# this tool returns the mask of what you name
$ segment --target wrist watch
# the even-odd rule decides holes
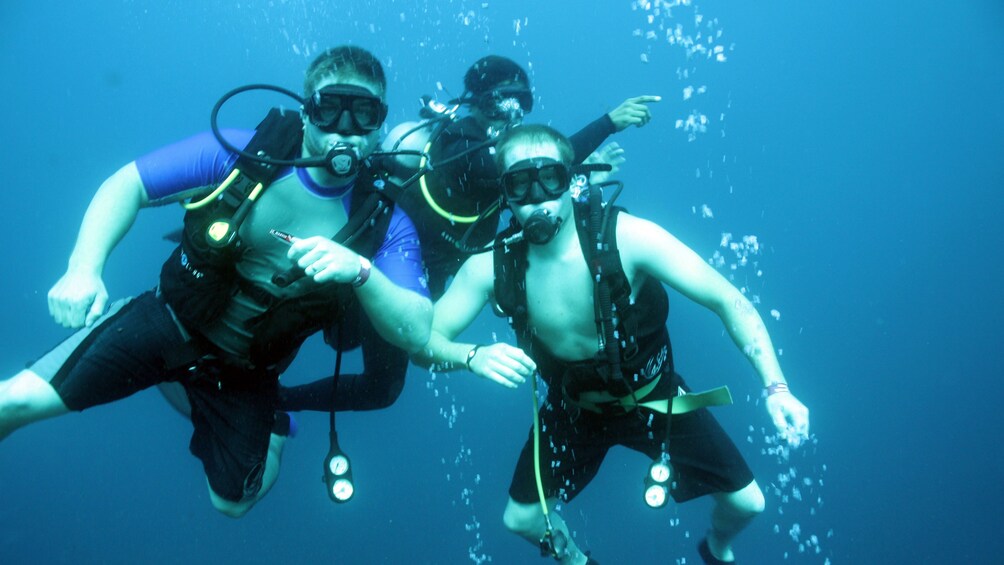
[[[364,257],[360,255],[359,260],[360,268],[359,272],[355,278],[351,283],[352,287],[358,288],[365,284],[369,277],[371,272],[372,265],[370,261]]]

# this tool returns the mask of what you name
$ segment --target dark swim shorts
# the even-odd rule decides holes
[[[540,471],[546,497],[570,501],[582,491],[596,475],[604,458],[612,446],[621,445],[643,453],[654,459],[660,455],[665,436],[666,416],[646,408],[625,413],[603,415],[583,410],[562,408],[562,402],[542,406],[539,412],[542,431]],[[677,503],[715,492],[735,492],[749,485],[754,479],[752,472],[736,447],[707,408],[673,416],[669,451],[675,475],[675,486],[669,492]],[[533,427],[515,468],[509,491],[510,496],[519,503],[529,504],[539,502],[534,471]],[[688,389],[679,376],[675,374],[671,384]],[[640,478],[646,468],[637,470]]]
[[[135,298],[115,302],[93,326],[79,330],[28,368],[50,383],[70,410],[79,411],[118,400],[162,382],[179,382],[184,386],[192,408],[191,415],[194,429],[190,444],[191,453],[201,459],[212,491],[226,500],[241,501],[259,492],[271,434],[276,421],[277,375],[273,372],[256,371],[225,364],[217,359],[209,358],[179,365],[174,359],[186,342],[168,306],[152,290]]]

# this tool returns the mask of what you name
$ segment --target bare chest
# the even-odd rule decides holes
[[[596,350],[596,330],[594,317],[593,286],[588,267],[580,253],[573,253],[559,261],[531,261],[526,276],[527,299],[530,326],[536,337],[557,357],[568,360],[578,360],[592,357]]]

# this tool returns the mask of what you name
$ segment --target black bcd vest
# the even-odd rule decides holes
[[[205,231],[216,219],[232,217],[259,181],[267,189],[281,168],[239,157],[234,167],[240,171],[238,179],[213,202],[185,213],[181,242],[161,268],[160,292],[187,330],[195,334],[222,315],[231,297],[240,290],[267,307],[267,312],[248,322],[252,331],[251,360],[257,365],[275,363],[297,347],[308,336],[338,320],[355,300],[349,285],[319,285],[316,291],[297,297],[280,300],[263,288],[252,285],[238,277],[236,266],[244,250],[238,236],[230,245],[220,248],[209,245]],[[384,182],[369,166],[363,166],[352,190],[348,223],[332,238],[362,256],[371,258],[383,241],[392,215],[393,203],[383,192]],[[302,122],[298,113],[272,109],[257,129],[244,151],[283,160],[296,158],[302,143]]]
[[[597,369],[610,386],[619,387],[623,380],[620,367],[622,362],[632,358],[638,353],[638,321],[636,309],[630,302],[631,287],[622,267],[615,235],[617,215],[624,209],[603,204],[598,190],[584,201],[573,199],[574,219],[582,250],[596,284],[594,288],[594,310],[597,327],[605,346],[596,353]],[[514,219],[512,224],[496,238],[494,249],[495,297],[498,313],[508,317],[517,337],[519,346],[529,352],[533,352],[533,341],[529,325],[526,293],[527,243],[524,239],[507,245],[503,242],[521,229]]]

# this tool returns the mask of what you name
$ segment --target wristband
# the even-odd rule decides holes
[[[371,262],[360,254],[359,259],[360,268],[359,272],[355,278],[350,284],[355,288],[361,287],[368,279],[370,275],[372,266]]]
[[[766,395],[770,396],[777,393],[784,392],[790,392],[787,384],[785,383],[775,382],[770,384],[765,387]]]
[[[471,371],[471,363],[475,356],[481,345],[474,345],[467,355],[465,364],[468,371]]]

